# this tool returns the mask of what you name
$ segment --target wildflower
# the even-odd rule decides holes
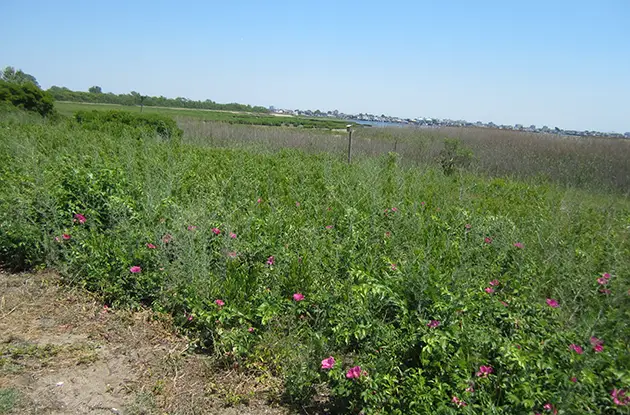
[[[593,347],[593,350],[597,353],[599,353],[603,351],[604,349],[603,344],[604,342],[596,337],[592,336],[590,339],[590,342]]]
[[[474,393],[475,389],[474,391],[474,386],[473,384],[469,384],[471,385],[465,389],[465,392],[472,393]]]
[[[391,232],[390,231],[386,231],[385,233],[385,237],[388,238],[391,236]]]
[[[64,233],[63,235],[62,233],[62,239],[65,240],[70,240],[71,238],[72,237],[68,234]]]
[[[86,221],[86,217],[83,215],[78,213],[74,215],[74,222],[79,222],[80,224],[84,224]]]
[[[463,407],[467,406],[467,404],[464,400],[460,400],[458,397],[454,396],[453,396],[451,401],[459,407]]]
[[[598,278],[597,279],[598,284],[602,285],[606,285],[609,281],[609,280],[602,277]]]
[[[488,287],[484,289],[485,292],[489,294],[495,293],[494,292],[495,290],[493,288],[489,287]]]
[[[487,244],[491,244],[492,242],[492,238],[488,237],[486,237],[485,236],[484,241]]]
[[[215,227],[216,228],[212,228],[212,232],[216,235],[220,235],[221,234],[221,230]]]
[[[570,380],[572,383],[577,383],[577,379],[574,375],[574,377],[571,377]]]
[[[611,294],[611,290],[609,289],[600,289],[599,292],[607,295]]]
[[[55,236],[54,239],[56,242],[60,242],[62,240],[57,236]]]
[[[491,366],[487,366],[481,365],[483,366],[480,366],[479,370],[476,374],[477,377],[486,377],[491,374],[493,373],[493,369]]]
[[[602,273],[602,278],[606,279],[607,280],[611,278],[611,275],[608,273],[604,273],[603,275]]]
[[[349,379],[355,378],[359,378],[362,376],[367,375],[367,372],[361,370],[360,366],[355,366],[347,371],[346,376]]]
[[[392,271],[396,271],[397,269],[397,265],[395,263],[391,263],[393,264],[390,264],[390,268]]]
[[[615,404],[620,406],[624,406],[630,403],[630,397],[626,395],[626,391],[623,389],[617,389],[615,387],[611,393],[611,397],[612,397]]]
[[[333,225],[327,225],[325,228],[330,230],[331,229],[333,228]]]
[[[165,234],[162,239],[163,243],[167,244],[171,242],[172,240],[172,236],[169,234]]]
[[[193,320],[193,316],[191,315],[189,315],[187,319],[188,321],[192,321]]]
[[[546,301],[547,305],[553,308],[555,308],[559,307],[559,304],[557,300],[549,298],[547,298]]]
[[[331,356],[321,361],[321,369],[332,369],[335,363],[335,360],[333,356]]]
[[[130,267],[129,271],[132,273],[140,273],[141,271],[141,267],[139,266],[134,266]]]
[[[152,249],[156,249],[156,246],[155,245],[151,243],[147,243],[146,246],[147,248]]]
[[[188,231],[193,231],[197,229],[197,226],[191,225],[190,224],[187,228]]]
[[[231,258],[235,258],[237,257],[237,253],[234,251],[228,252],[227,256]]]
[[[266,264],[270,266],[274,265],[275,260],[274,257],[274,256],[270,256],[270,258],[269,256],[266,262]]]
[[[294,293],[293,295],[293,299],[298,302],[304,300],[304,295],[300,293]]]
[[[583,350],[582,347],[576,344],[571,344],[569,347],[569,349],[574,351],[578,354],[580,355],[583,354]]]
[[[497,286],[501,283],[496,279],[493,280],[488,283],[492,286]]]
[[[554,415],[558,413],[558,411],[552,404],[548,403],[544,405],[543,408],[544,409],[548,411],[553,411],[553,413]]]
[[[229,234],[229,237],[232,239],[236,239],[237,237],[237,235],[236,234],[232,232],[232,233]]]
[[[216,299],[214,302],[217,306],[222,307],[226,304],[225,303],[224,301],[220,299]]]
[[[516,242],[518,243],[514,243],[513,246],[519,249],[523,249],[524,247],[524,245],[520,242]]]
[[[470,230],[472,228],[471,224],[465,224],[465,228],[466,230]]]
[[[300,207],[300,202],[296,201],[295,203],[296,207]]]
[[[426,325],[430,328],[435,328],[439,326],[440,325],[440,321],[436,320],[432,320]]]
[[[392,212],[396,212],[399,210],[395,207],[392,207],[391,210]]]
[[[262,201],[262,199],[260,198],[259,199],[258,197],[257,202],[259,205]]]
[[[593,347],[594,351],[597,353],[598,353],[602,352],[604,348],[602,344],[598,344],[594,346]]]
[[[248,330],[249,333],[253,333],[255,330],[255,328],[253,327],[249,327]]]

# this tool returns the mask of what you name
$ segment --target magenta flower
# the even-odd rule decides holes
[[[491,294],[495,292],[495,290],[493,288],[489,287],[488,287],[484,289],[485,292],[489,294]]]
[[[396,212],[399,210],[395,207],[392,207],[391,210],[392,212]]]
[[[293,299],[298,302],[304,300],[304,295],[300,293],[294,293],[293,295]]]
[[[421,206],[425,206],[426,202],[422,201],[420,204]]]
[[[558,411],[552,404],[548,403],[543,406],[543,408],[547,411],[553,411],[553,413],[554,415],[558,413]]]
[[[63,235],[62,233],[62,239],[65,240],[70,240],[71,238],[72,237],[68,234],[64,233]]]
[[[187,319],[188,321],[192,321],[193,320],[193,316],[191,315],[189,315]]]
[[[488,237],[486,237],[485,236],[484,241],[487,244],[491,244],[492,242],[492,238]]]
[[[463,400],[459,399],[457,396],[453,396],[451,401],[456,405],[459,407],[463,407],[467,406],[467,403]]]
[[[255,328],[253,327],[249,327],[248,330],[249,333],[253,333],[255,330]]]
[[[74,222],[79,222],[80,224],[84,224],[86,221],[86,219],[84,215],[78,213],[74,215]]]
[[[349,379],[353,379],[353,378],[357,379],[364,375],[367,375],[367,372],[361,370],[360,366],[355,366],[347,371],[346,376]]]
[[[257,202],[259,205],[262,201],[262,199],[260,198],[259,199],[258,197]]]
[[[474,391],[474,385],[472,384],[470,384],[469,387],[468,386],[465,390],[465,392],[471,393],[474,393],[475,389]]]
[[[471,224],[465,224],[465,228],[466,230],[470,230],[472,228]]]
[[[572,383],[577,383],[577,377],[573,376],[575,377],[571,377],[570,380]]]
[[[559,306],[559,304],[557,300],[549,298],[547,298],[546,301],[547,305],[553,308],[558,308]]]
[[[606,285],[609,281],[608,279],[601,277],[599,278],[597,278],[597,280],[598,284],[602,285]]]
[[[624,406],[630,403],[630,397],[626,395],[626,391],[623,389],[617,389],[615,387],[611,393],[611,397],[612,397],[615,404],[620,406]]]
[[[155,245],[151,243],[147,243],[146,246],[147,248],[152,249],[156,249],[156,246]]]
[[[492,286],[498,286],[500,284],[499,280],[495,279],[491,281],[488,283]]]
[[[333,225],[327,225],[325,228],[330,230],[331,229],[333,228]]]
[[[435,328],[439,326],[440,325],[440,321],[436,320],[432,320],[426,325],[430,328]]]
[[[594,346],[593,347],[594,351],[597,353],[603,352],[604,348],[602,344],[598,344]]]
[[[268,257],[266,264],[270,266],[274,265],[275,260],[274,256],[269,256],[271,257]]]
[[[491,366],[487,366],[481,365],[483,366],[480,366],[479,370],[476,374],[477,377],[486,377],[491,374],[493,373],[493,369]]]
[[[300,202],[296,201],[295,203],[296,207],[300,207]]]
[[[234,251],[228,252],[227,256],[231,258],[235,258],[237,257],[237,253]]]
[[[569,349],[574,351],[578,354],[580,355],[583,354],[583,350],[582,347],[576,344],[571,344],[569,347]]]
[[[56,242],[60,242],[62,240],[57,236],[55,236],[54,239]]]
[[[393,264],[390,264],[390,268],[392,271],[396,271],[397,269],[397,265],[395,263],[391,263]]]
[[[141,271],[141,267],[139,266],[134,266],[130,267],[129,271],[132,273],[140,273]]]
[[[215,227],[216,228],[212,228],[212,232],[216,235],[220,235],[221,234],[221,230],[220,229]]]
[[[225,303],[224,301],[220,299],[216,299],[214,302],[217,306],[222,307],[226,304]]]
[[[335,363],[335,360],[333,356],[331,356],[321,361],[321,369],[327,369],[325,370],[332,369]]]
[[[611,275],[608,273],[604,273],[603,275],[602,273],[602,278],[606,279],[607,280],[611,278]]]
[[[611,290],[609,289],[600,289],[599,292],[607,295],[611,294]]]
[[[513,246],[519,249],[523,249],[524,247],[524,245],[520,242],[516,242],[518,243],[514,243]]]
[[[193,231],[197,229],[197,226],[191,225],[190,224],[187,228],[188,231]]]
[[[237,237],[237,235],[236,234],[232,232],[232,233],[229,234],[229,237],[232,239],[236,239]]]
[[[163,243],[167,244],[171,242],[172,240],[172,236],[169,234],[165,234],[162,239]]]
[[[593,350],[597,353],[599,353],[603,351],[604,349],[604,345],[603,347],[604,342],[596,337],[595,338],[594,336],[590,338],[590,342],[593,347]]]

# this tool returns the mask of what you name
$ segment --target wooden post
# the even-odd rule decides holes
[[[347,125],[346,129],[347,129],[349,135],[348,144],[348,164],[352,163],[351,162],[352,142],[352,133],[353,133],[352,129],[352,125]]]

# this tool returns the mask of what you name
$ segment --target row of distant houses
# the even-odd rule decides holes
[[[302,110],[277,109],[271,106],[269,110],[273,113],[299,116],[336,118],[346,120],[380,123],[389,123],[398,125],[405,124],[412,126],[436,126],[469,127],[490,128],[550,134],[573,136],[610,137],[623,138],[630,139],[630,131],[624,134],[618,133],[608,133],[593,131],[564,130],[557,127],[550,128],[549,126],[538,127],[534,125],[527,127],[520,124],[510,125],[498,125],[492,122],[485,123],[478,121],[474,123],[462,120],[455,120],[431,118],[402,118],[383,115],[363,114],[346,114],[338,111]]]

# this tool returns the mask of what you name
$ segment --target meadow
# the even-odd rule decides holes
[[[111,307],[148,307],[170,315],[198,350],[215,355],[217,364],[284,379],[284,400],[300,408],[322,394],[339,413],[392,414],[630,414],[630,202],[621,187],[627,183],[626,142],[606,141],[554,141],[539,137],[509,137],[507,142],[490,132],[450,131],[472,150],[476,163],[448,174],[438,162],[446,131],[361,130],[356,139],[357,157],[352,165],[344,162],[345,135],[333,132],[178,120],[185,134],[169,138],[129,127],[94,129],[70,120],[47,122],[33,118],[5,117],[0,122],[0,261],[13,270],[52,268],[68,282],[93,290]]]

